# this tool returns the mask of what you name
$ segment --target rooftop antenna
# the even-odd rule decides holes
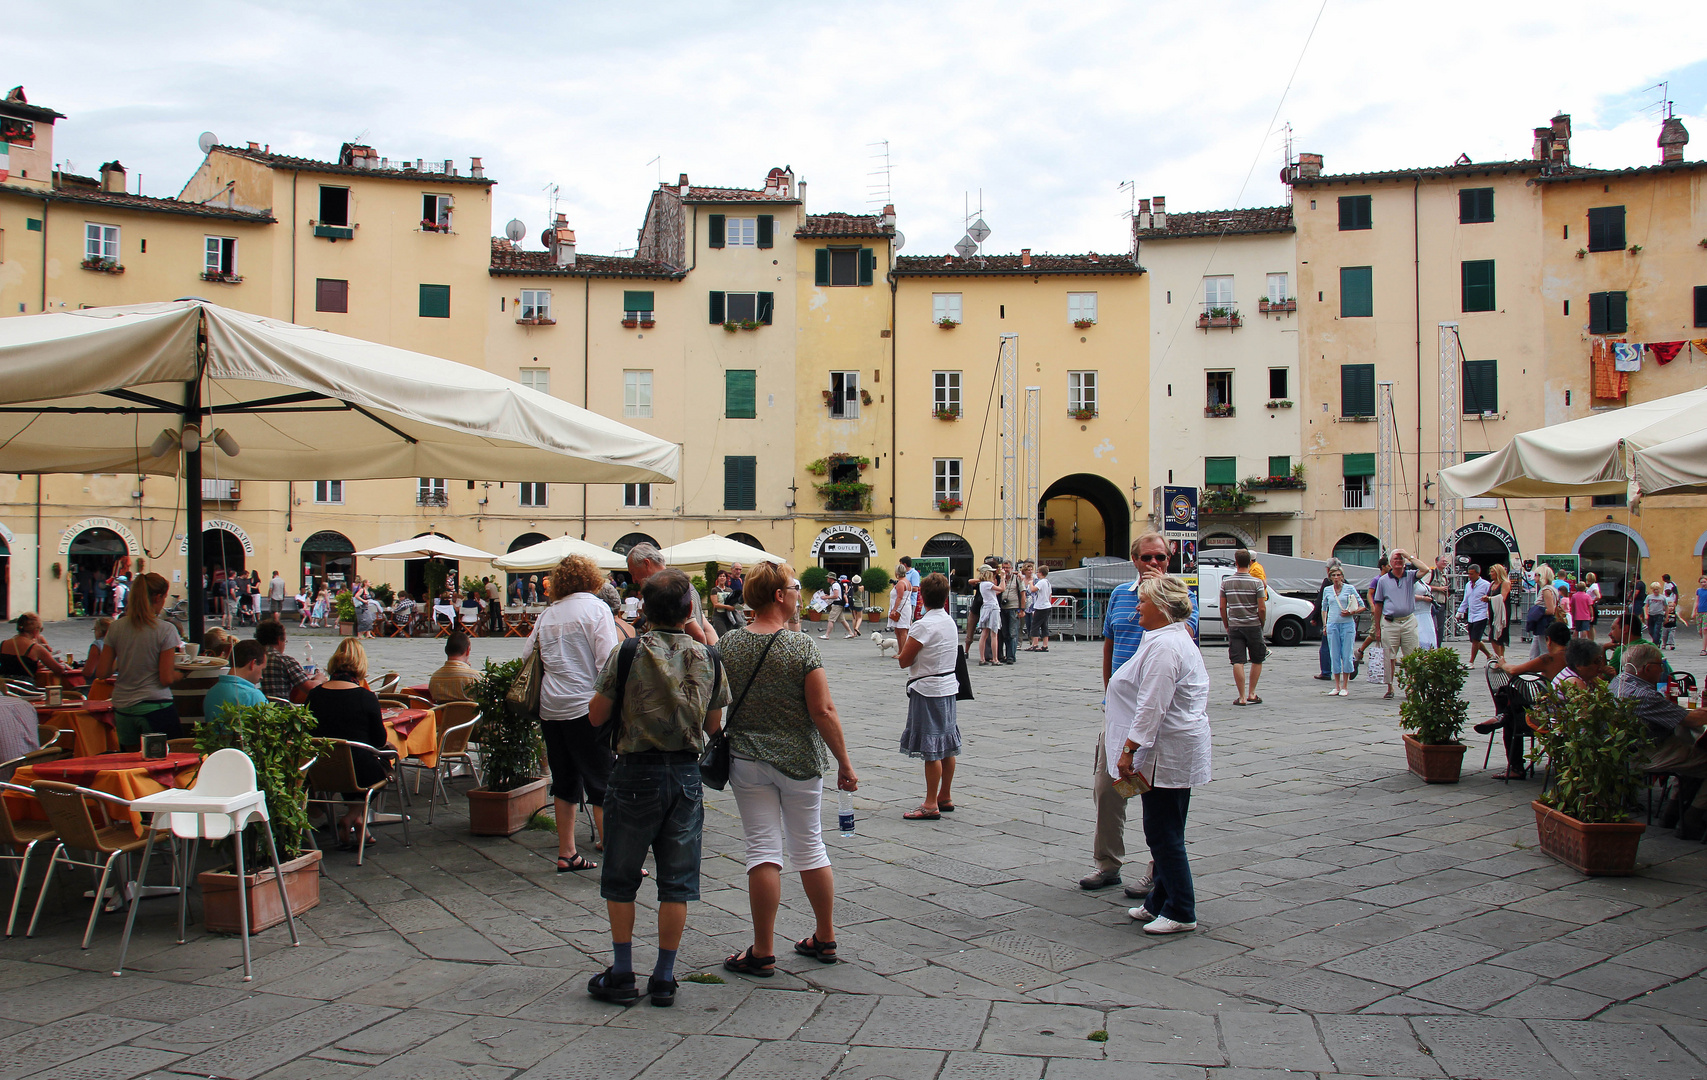
[[[349,141],[360,145],[370,132],[372,128],[364,128],[361,132],[352,137]]]
[[[658,164],[658,182],[661,187],[662,183],[662,177],[661,154],[645,164],[648,166]]]
[[[1295,164],[1294,137],[1292,126],[1289,120],[1282,125],[1283,139],[1283,152],[1284,156],[1282,176],[1290,175],[1290,169]],[[1282,185],[1281,201],[1286,202],[1290,196],[1284,181]]]
[[[1135,181],[1130,180],[1122,182],[1118,185],[1118,190],[1129,195],[1129,207],[1121,211],[1118,216],[1123,219],[1130,220],[1135,218],[1136,209]]]
[[[1656,89],[1660,91],[1660,101],[1647,107],[1648,110],[1659,108],[1662,113],[1662,120],[1669,120],[1674,116],[1673,103],[1669,98],[1669,80],[1645,88],[1644,92]]]
[[[547,218],[548,226],[556,221],[557,207],[560,196],[560,187],[556,182],[546,184],[543,189],[548,195],[548,209]]]
[[[214,132],[208,131],[204,131],[198,138],[198,146],[200,150],[204,155],[210,153],[212,148],[218,144],[218,139]]]
[[[868,177],[876,178],[868,183],[868,204],[881,206],[893,203],[891,180],[892,163],[890,155],[889,142],[887,139],[867,144],[869,148],[879,148],[869,157],[881,163],[878,168],[868,172]]]
[[[982,188],[979,188],[979,207],[975,213],[970,206],[970,194],[966,193],[965,211],[966,233],[960,242],[955,245],[955,250],[959,252],[963,258],[970,258],[974,252],[982,259],[982,243],[991,235],[992,231],[983,218]]]

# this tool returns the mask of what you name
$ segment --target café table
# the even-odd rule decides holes
[[[113,754],[67,758],[17,768],[12,783],[26,787],[36,780],[48,780],[74,784],[130,800],[171,788],[192,786],[201,760],[200,755],[192,753],[169,753],[158,759],[145,759],[141,753]],[[14,819],[43,820],[45,815],[33,798],[6,791],[4,795],[6,807]],[[137,835],[144,835],[141,814],[133,811],[129,816]]]
[[[437,763],[437,735],[436,714],[434,710],[393,708],[382,711],[382,719],[387,729],[388,744],[398,752],[400,758],[415,758],[428,768]]]
[[[50,706],[42,702],[33,703],[38,714],[38,722],[44,725],[73,729],[76,734],[74,753],[81,757],[115,753],[119,748],[114,707],[110,700],[66,702],[57,706]]]
[[[430,688],[430,684],[420,684],[403,688],[403,692],[407,694],[420,697],[430,701],[434,700]]]

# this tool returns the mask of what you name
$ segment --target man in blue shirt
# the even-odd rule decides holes
[[[266,647],[255,639],[245,639],[237,642],[233,649],[232,670],[220,676],[206,694],[203,703],[203,717],[208,722],[220,722],[225,706],[231,705],[239,708],[267,703],[267,699],[259,688],[259,683],[266,664]]]
[[[1489,660],[1496,659],[1492,649],[1483,642],[1487,633],[1490,616],[1488,600],[1491,583],[1482,578],[1480,565],[1472,563],[1468,568],[1468,579],[1458,613],[1467,619],[1472,646],[1469,663],[1474,666],[1479,652],[1485,652]]]

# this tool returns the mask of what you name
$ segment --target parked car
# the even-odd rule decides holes
[[[1271,586],[1267,590],[1264,635],[1275,646],[1294,646],[1302,644],[1306,639],[1308,623],[1314,611],[1314,605],[1309,601],[1278,593]],[[1219,605],[1220,583],[1234,572],[1231,567],[1200,565],[1198,569],[1199,611],[1199,639],[1225,638]]]

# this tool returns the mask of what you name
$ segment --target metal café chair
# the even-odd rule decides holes
[[[79,866],[98,872],[92,908],[81,945],[87,950],[104,901],[104,895],[116,861],[147,846],[153,835],[138,837],[128,818],[133,803],[117,796],[67,783],[38,780],[30,787],[58,836],[26,935],[34,936],[56,870],[60,865]],[[127,812],[121,822],[100,826],[95,823],[87,799],[122,808]],[[92,852],[99,861],[81,861],[70,856],[71,850]],[[143,884],[140,875],[128,881],[121,873],[119,886]],[[172,845],[175,875],[182,867],[174,841]]]
[[[345,793],[356,793],[361,800],[363,809],[361,836],[357,846],[357,865],[362,866],[370,825],[386,823],[376,820],[373,802],[376,793],[381,797],[380,810],[383,814],[383,796],[396,778],[395,767],[392,774],[370,785],[363,785],[357,782],[352,747],[360,747],[394,763],[398,755],[393,748],[375,748],[363,743],[345,740],[332,740],[332,752],[312,762],[307,771],[310,796],[306,801],[307,805],[323,805],[327,807],[329,820],[336,822],[336,815],[332,808],[346,805]],[[396,815],[403,828],[403,844],[410,847],[408,827],[409,814],[401,813]],[[314,798],[314,793],[335,797]]]
[[[373,688],[376,694],[396,693],[400,689],[401,677],[398,672],[388,672],[379,680]]]
[[[4,801],[0,798],[0,860],[15,862],[16,885],[5,932],[8,939],[14,932],[16,919],[23,895],[29,863],[37,845],[43,841],[57,841],[57,834],[48,822],[30,821],[14,822]],[[8,782],[12,771],[31,756],[26,755],[0,767],[7,778],[7,782],[0,782],[0,790],[35,798],[33,789]]]
[[[400,768],[416,769],[416,782],[419,783],[421,773],[431,771],[434,779],[429,801],[428,824],[432,824],[437,800],[442,791],[447,807],[449,803],[448,787],[456,771],[452,763],[469,768],[477,787],[481,781],[478,763],[470,748],[471,735],[483,715],[474,702],[454,701],[437,707],[437,721],[440,727],[437,752],[434,765],[429,767],[413,756],[401,760]]]

